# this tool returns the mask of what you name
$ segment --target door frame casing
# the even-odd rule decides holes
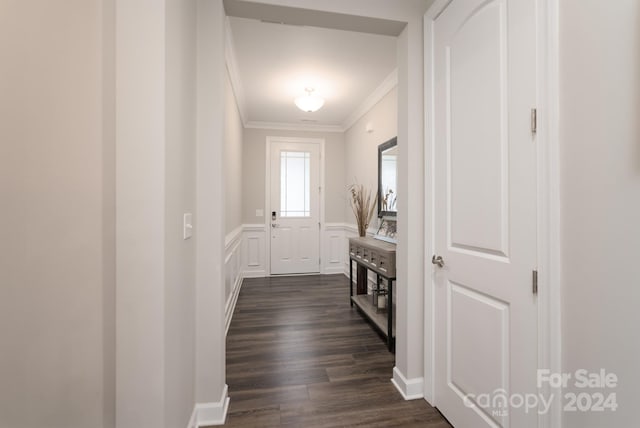
[[[560,203],[559,193],[560,185],[559,162],[559,0],[536,0],[536,65],[537,69],[536,104],[538,123],[535,141],[536,146],[537,220],[538,317],[538,368],[547,368],[553,373],[561,373],[561,330]],[[433,22],[453,0],[436,0],[424,15],[424,95],[425,175],[424,179],[425,199],[425,255],[427,259],[434,253],[435,239],[434,169],[435,165],[433,123],[434,102],[433,91]],[[435,400],[435,341],[434,273],[433,265],[427,261],[425,265],[424,320],[424,398],[432,405],[437,407]],[[562,413],[560,400],[555,400],[548,414],[539,416],[539,427],[561,427]],[[542,389],[536,392],[548,395],[550,391]]]
[[[288,143],[311,144],[315,144],[319,146],[320,159],[319,160],[320,175],[319,210],[319,218],[320,226],[318,231],[319,237],[319,255],[320,259],[319,268],[319,273],[324,275],[324,267],[321,259],[324,252],[325,241],[324,237],[325,215],[325,139],[321,138],[293,137],[288,137],[266,136],[265,175],[265,199],[264,204],[265,210],[264,217],[266,246],[265,263],[266,276],[271,276],[271,239],[270,237],[271,221],[271,148],[273,143],[282,142]]]

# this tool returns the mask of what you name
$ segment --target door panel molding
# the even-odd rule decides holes
[[[459,283],[449,281],[447,285],[448,324],[447,343],[450,358],[447,362],[447,381],[462,400],[469,393],[477,395],[487,391],[503,390],[508,396],[509,388],[509,373],[504,368],[509,358],[509,307],[508,303],[478,292],[472,288]],[[505,418],[491,416],[491,409],[485,410],[477,406],[472,409],[485,420],[505,426]],[[470,359],[476,362],[484,360],[484,367],[464,371],[464,359]],[[499,360],[494,360],[488,351],[493,347],[499,349]],[[468,316],[472,313],[476,313],[476,317],[471,323]],[[490,332],[489,337],[483,337],[483,332]],[[458,340],[461,336],[465,340]]]
[[[447,182],[447,198],[449,220],[448,241],[449,247],[465,248],[496,255],[507,257],[509,241],[508,148],[508,89],[505,78],[508,74],[507,29],[506,5],[502,1],[495,0],[480,4],[453,34],[451,46],[446,49],[446,66],[447,116],[446,134],[448,171],[465,169],[481,179],[461,183],[449,174]],[[474,32],[489,33],[492,43],[482,43]],[[487,177],[482,175],[483,162],[490,165],[495,174]],[[452,136],[452,126],[459,122],[470,123],[470,127],[460,128]],[[486,103],[493,93],[499,94],[495,103]],[[480,79],[486,83],[482,87],[473,84]],[[472,202],[465,195],[475,195]],[[483,221],[482,227],[478,227],[478,221]],[[498,68],[499,73],[494,73],[492,69]],[[471,152],[474,156],[463,156]],[[482,145],[483,140],[490,143]]]

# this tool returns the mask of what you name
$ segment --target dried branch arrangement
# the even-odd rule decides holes
[[[366,232],[377,206],[377,192],[374,192],[360,184],[350,184],[349,189],[351,196],[350,204],[358,226],[359,236],[366,236]]]

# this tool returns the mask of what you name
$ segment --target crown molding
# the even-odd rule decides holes
[[[232,33],[229,18],[226,16],[225,23],[225,60],[232,88],[242,123],[246,125],[247,121],[246,106],[246,100],[239,73],[239,69],[237,63]]]
[[[398,72],[397,68],[393,70],[377,88],[365,99],[363,103],[354,110],[341,125],[318,125],[278,122],[249,121],[247,114],[247,107],[245,93],[240,77],[229,18],[225,18],[225,61],[239,113],[244,128],[255,129],[287,130],[292,131],[327,132],[331,132],[340,133],[345,132],[349,129],[368,112],[393,89],[398,85]]]
[[[341,133],[345,132],[345,128],[338,125],[319,125],[303,124],[289,123],[273,122],[249,121],[243,125],[248,129],[256,129],[279,130],[291,131],[322,132]]]
[[[350,129],[353,125],[367,113],[393,89],[398,85],[398,69],[396,68],[384,80],[365,100],[342,124],[342,128],[346,130]]]

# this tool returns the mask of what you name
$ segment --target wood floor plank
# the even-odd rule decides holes
[[[227,338],[227,382],[231,398],[226,427],[293,427],[316,428],[339,427],[415,427],[444,428],[450,425],[424,400],[405,401],[391,383],[394,357],[378,334],[349,303],[348,279],[343,275],[306,276],[258,278],[244,280]]]
[[[295,385],[273,388],[264,388],[240,391],[235,391],[233,396],[234,404],[233,413],[236,414],[240,412],[252,410],[269,408],[275,406],[309,400],[308,392],[306,385]]]

